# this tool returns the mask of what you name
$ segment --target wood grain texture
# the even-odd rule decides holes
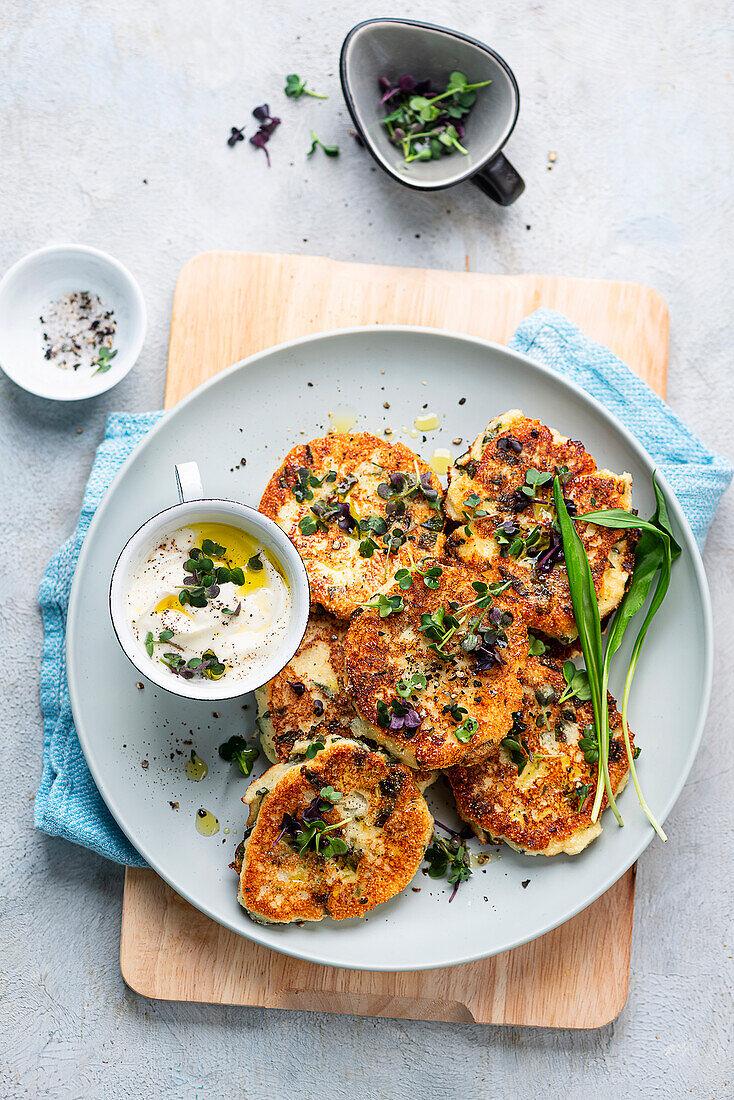
[[[121,944],[121,970],[126,983],[142,995],[166,999],[419,1019],[574,1028],[597,1028],[617,1017],[627,997],[634,904],[634,868],[583,913],[537,940],[488,960],[440,970],[394,974],[344,970],[301,962],[252,943],[213,922],[188,904],[150,870],[126,871]],[[570,316],[589,336],[609,346],[659,393],[665,395],[668,351],[668,314],[664,301],[652,289],[634,284],[547,276],[504,276],[340,263],[321,258],[213,251],[193,258],[181,271],[174,298],[165,404],[168,409],[199,384],[236,360],[275,344],[309,333],[364,324],[404,323],[446,328],[506,343],[522,317],[542,305]]]
[[[606,1024],[622,1010],[627,994],[634,897],[634,870],[627,873],[610,891],[577,917],[535,941],[487,960],[431,971],[392,973],[344,970],[300,961],[250,942],[214,922],[188,904],[151,870],[127,869],[122,922],[121,967],[126,983],[143,996],[165,999],[415,1019],[571,1028],[594,1028]]]

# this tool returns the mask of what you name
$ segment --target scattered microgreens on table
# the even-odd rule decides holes
[[[257,131],[249,140],[254,147],[264,150],[269,168],[271,164],[268,148],[266,147],[275,130],[281,123],[281,119],[270,115],[269,104],[262,104],[254,109],[252,113],[255,118],[259,123],[259,127]]]
[[[250,776],[255,761],[259,756],[259,749],[255,746],[250,746],[242,735],[233,735],[227,741],[220,745],[218,751],[221,758],[228,763],[235,762],[241,775]]]
[[[597,784],[591,819],[595,822],[598,818],[604,793],[619,824],[623,824],[611,786],[608,763],[610,735],[607,694],[611,659],[619,648],[631,621],[646,602],[656,575],[657,580],[652,599],[635,641],[625,681],[621,714],[625,749],[630,771],[641,808],[661,839],[666,840],[666,835],[648,807],[638,780],[629,738],[627,715],[630,690],[642,647],[650,625],[668,590],[673,562],[682,552],[673,535],[664,498],[653,472],[652,483],[657,509],[649,522],[622,509],[610,509],[590,512],[572,519],[563,496],[561,479],[556,475],[553,484],[553,497],[562,539],[572,603],[588,677],[589,688],[595,719],[593,732],[586,727],[580,746],[584,749],[587,762],[597,762]],[[618,529],[638,529],[641,533],[635,549],[635,564],[630,583],[615,613],[603,648],[598,602],[586,551],[575,525],[582,522]]]
[[[306,156],[311,157],[317,148],[321,148],[327,157],[335,157],[339,156],[339,146],[326,144],[319,139],[314,130],[311,130],[311,135],[312,143]]]
[[[307,82],[296,74],[288,74],[285,79],[285,85],[284,92],[287,97],[297,99],[304,95],[319,99],[327,99],[327,95],[317,93],[307,87]]]
[[[414,161],[436,160],[455,152],[468,156],[468,151],[462,143],[465,136],[464,121],[476,102],[478,90],[491,84],[490,80],[470,84],[463,73],[455,71],[450,74],[446,88],[442,91],[433,90],[429,80],[416,81],[411,75],[401,76],[394,87],[386,77],[380,77],[379,86],[383,94],[379,105],[390,103],[392,109],[381,121],[388,131],[390,142],[401,150],[406,165]]]

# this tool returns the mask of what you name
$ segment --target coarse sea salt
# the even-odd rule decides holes
[[[75,371],[81,368],[97,367],[105,370],[109,361],[117,326],[113,310],[107,309],[96,293],[85,291],[75,291],[51,303],[39,318],[45,347],[44,357],[61,369]],[[102,349],[108,349],[102,355]]]

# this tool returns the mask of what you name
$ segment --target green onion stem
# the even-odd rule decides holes
[[[455,87],[449,89],[445,92],[437,96],[430,98],[429,103],[433,104],[447,97],[475,90],[488,85],[492,83],[491,79],[483,82],[467,85],[460,89]]]
[[[635,655],[630,664],[625,683],[622,704],[621,715],[625,748],[630,771],[640,807],[657,834],[663,842],[667,842],[667,836],[649,808],[638,780],[633,754],[631,749],[627,719],[627,707],[633,677],[637,661],[637,655]]]

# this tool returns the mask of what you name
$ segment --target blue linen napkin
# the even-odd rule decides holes
[[[130,453],[163,414],[159,412],[134,415],[114,413],[108,419],[104,440],[99,449],[85,491],[77,530],[51,560],[41,581],[39,594],[44,630],[40,699],[44,726],[43,771],[35,802],[35,826],[52,835],[60,836],[93,850],[109,859],[130,866],[146,866],[145,862],[122,833],[106,806],[89,772],[74,726],[66,677],[65,634],[70,590],[82,543],[97,508],[110,483]]]
[[[156,412],[136,415],[116,414],[111,415],[88,482],[77,531],[52,559],[41,582],[39,596],[45,632],[41,684],[41,705],[44,722],[43,773],[35,804],[35,825],[49,834],[62,836],[121,864],[145,867],[145,863],[122,833],[107,809],[89,773],[74,727],[66,678],[65,655],[65,628],[71,582],[83,539],[104,492],[128,455],[163,414]],[[709,450],[646,384],[606,348],[590,340],[565,316],[543,308],[523,320],[509,345],[580,385],[610,410],[643,444],[671,484],[689,520],[699,546],[703,544],[722,495],[733,477],[730,462]]]
[[[703,548],[708,530],[723,494],[732,480],[732,467],[729,461],[706,447],[652,389],[607,348],[589,339],[566,316],[548,309],[540,309],[523,320],[508,346],[547,366],[587,391],[619,419],[647,450],[674,490],[691,526],[699,548]]]

